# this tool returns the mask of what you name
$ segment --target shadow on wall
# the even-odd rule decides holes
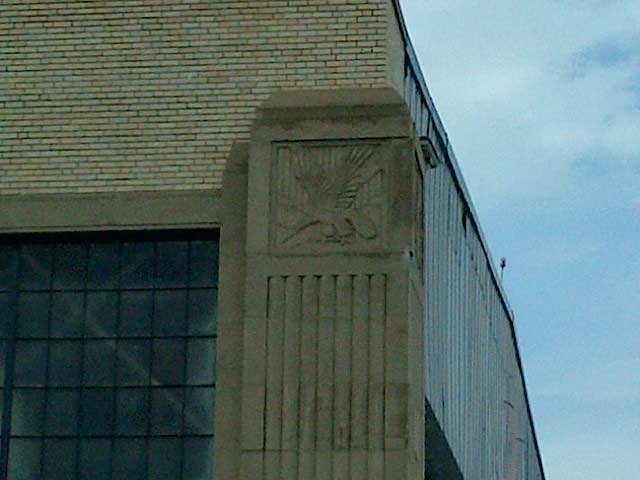
[[[443,432],[428,401],[425,400],[425,478],[432,480],[463,480],[463,477]]]

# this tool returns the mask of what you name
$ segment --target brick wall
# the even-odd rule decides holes
[[[234,141],[247,138],[256,107],[275,89],[387,86],[402,74],[396,46],[398,35],[390,0],[135,0],[109,1],[3,0],[0,12],[0,195],[145,190],[220,188],[225,160]]]

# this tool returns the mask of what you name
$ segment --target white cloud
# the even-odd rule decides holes
[[[404,0],[406,16],[424,71],[475,200],[480,211],[494,211],[507,203],[526,206],[534,202],[556,201],[578,188],[573,166],[584,157],[596,155],[615,164],[622,158],[640,160],[640,100],[634,92],[634,78],[640,65],[640,45],[637,46],[638,59],[628,52],[617,61],[607,65],[589,65],[587,52],[594,46],[613,39],[624,47],[640,36],[640,15],[637,2],[627,1],[608,2],[594,1],[587,7],[581,2],[545,0],[523,4],[504,0],[489,3],[459,0],[451,2],[427,2],[423,0]],[[584,59],[579,76],[574,71],[576,60],[581,54]]]

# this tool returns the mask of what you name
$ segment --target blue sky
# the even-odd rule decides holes
[[[509,260],[503,281],[514,309],[532,406],[548,480],[636,480],[640,478],[640,0],[402,0],[409,29],[428,83],[455,149],[494,257]]]

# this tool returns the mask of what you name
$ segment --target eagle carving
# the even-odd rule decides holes
[[[380,235],[380,225],[382,174],[375,145],[356,145],[315,148],[296,145],[289,147],[287,174],[281,177],[278,193],[279,227],[279,244],[316,243],[346,245],[361,241],[372,241]]]

